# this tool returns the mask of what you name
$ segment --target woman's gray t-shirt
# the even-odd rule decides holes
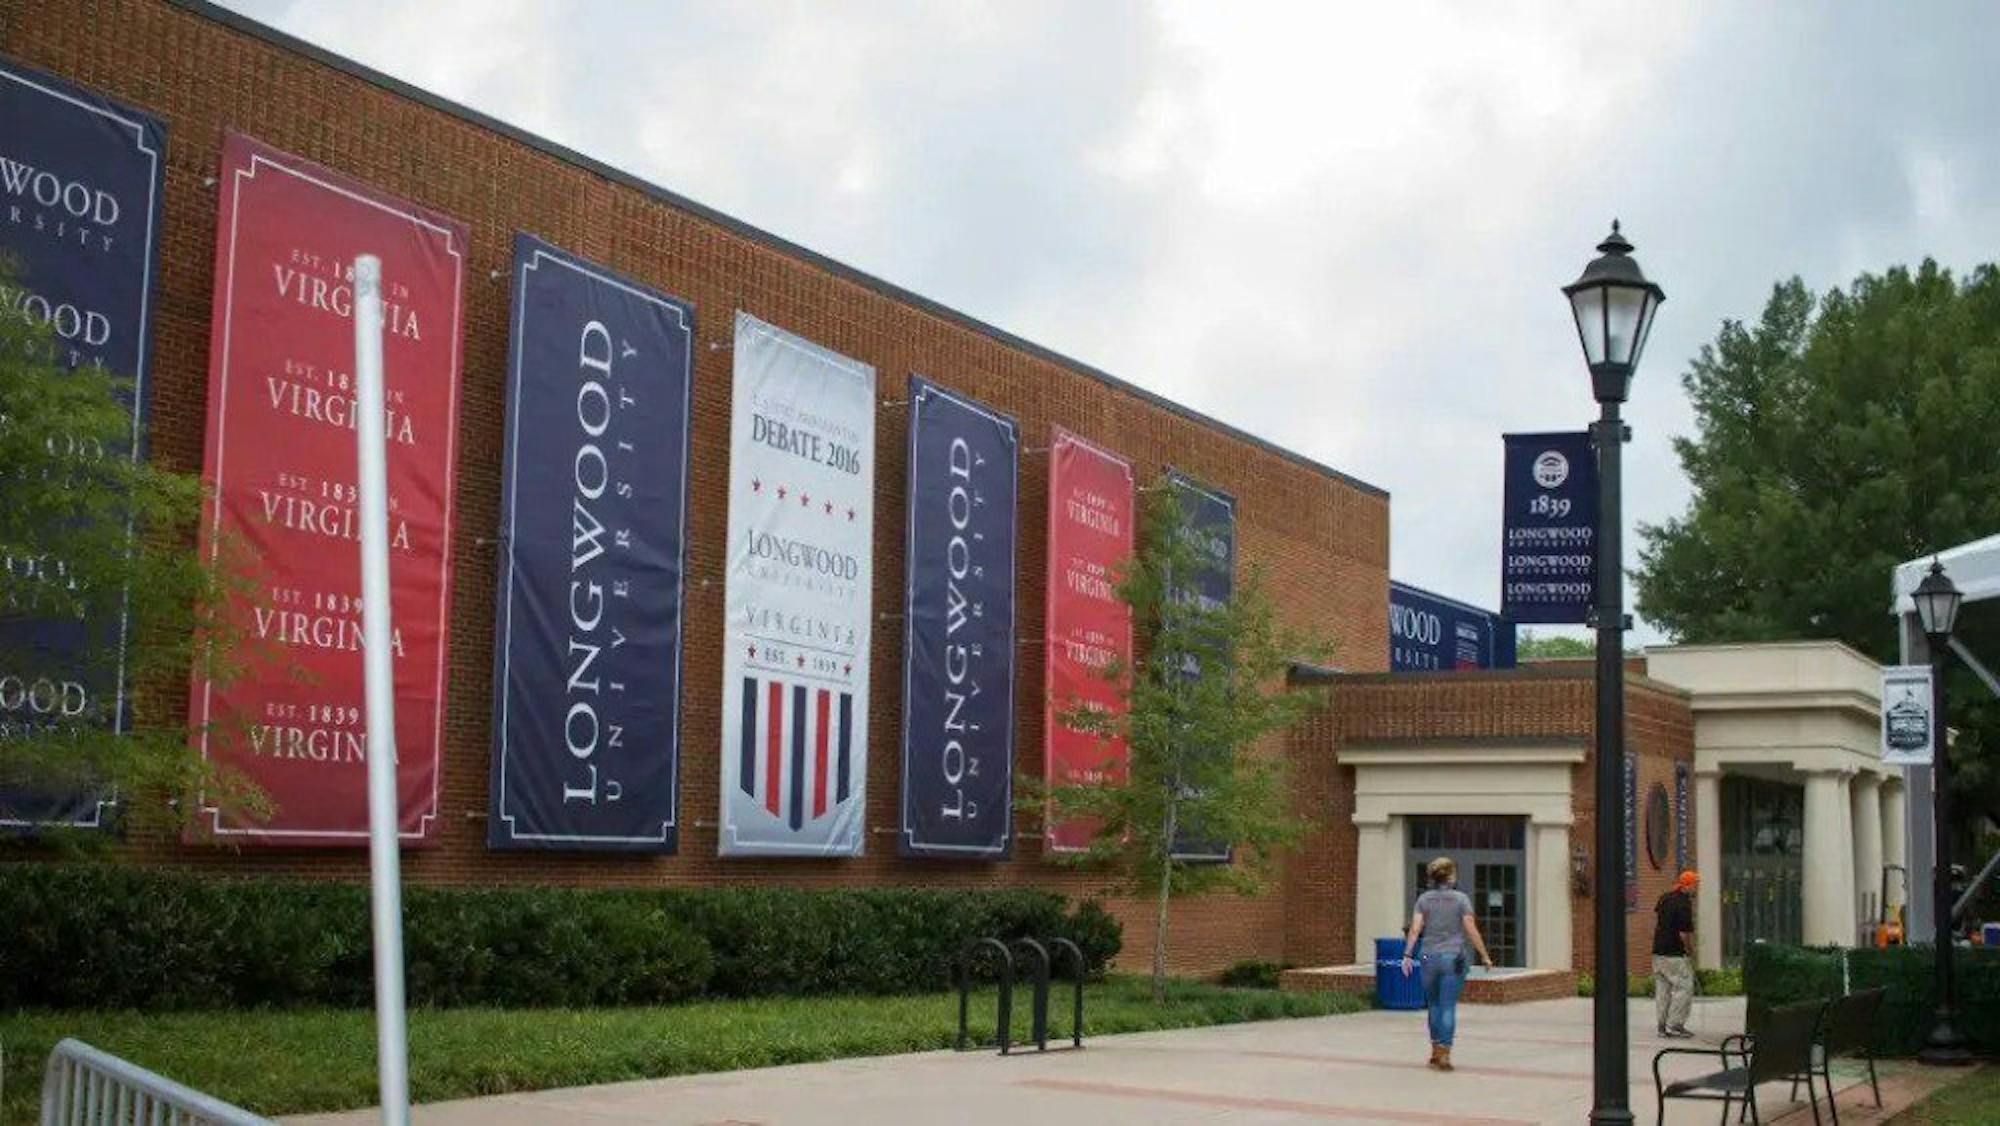
[[[1421,953],[1425,955],[1457,956],[1464,952],[1466,938],[1463,919],[1474,912],[1469,896],[1454,888],[1434,888],[1419,894],[1414,909],[1422,916]]]

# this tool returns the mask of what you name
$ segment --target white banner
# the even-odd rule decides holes
[[[859,856],[863,849],[871,624],[875,379],[873,367],[824,349],[739,311],[735,327],[721,757],[721,855]]]
[[[1886,766],[1928,766],[1932,764],[1934,735],[1932,669],[1926,665],[1886,666],[1882,669],[1881,716],[1882,760]]]

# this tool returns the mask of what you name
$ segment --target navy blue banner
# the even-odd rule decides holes
[[[12,259],[15,273],[0,282],[0,315],[21,316],[48,326],[54,337],[54,360],[65,367],[96,364],[129,381],[130,439],[122,454],[142,456],[147,414],[150,338],[164,165],[165,127],[158,119],[91,91],[0,58],[0,257]],[[0,735],[69,724],[100,724],[122,732],[130,718],[125,665],[127,623],[121,620],[90,627],[80,622],[29,621],[0,625]],[[56,794],[0,793],[0,826],[19,828],[51,824],[99,828],[114,798],[101,792]],[[50,560],[0,557],[0,572],[8,583],[48,581]]]
[[[1185,532],[1192,540],[1202,564],[1193,575],[1175,577],[1171,596],[1177,601],[1192,599],[1211,609],[1225,606],[1233,599],[1236,556],[1236,518],[1234,497],[1171,468],[1167,477],[1185,517]],[[1202,840],[1193,832],[1178,832],[1171,856],[1177,859],[1193,861],[1228,862],[1233,856],[1233,843]],[[1197,661],[1189,658],[1188,674],[1198,678],[1202,672]]]
[[[1515,623],[1587,624],[1595,591],[1597,500],[1598,489],[1595,453],[1587,431],[1505,435],[1504,518],[1501,615]]]
[[[1014,718],[1018,441],[1015,421],[914,375],[909,382],[910,412],[905,663],[900,855],[916,857],[1005,859],[1011,855]]]
[[[1433,671],[1463,669],[1512,668],[1515,661],[1514,626],[1497,615],[1421,589],[1392,581],[1390,585],[1390,671]]]
[[[676,813],[693,319],[690,306],[523,234],[515,235],[507,442],[504,456],[489,847],[673,853],[677,845]]]

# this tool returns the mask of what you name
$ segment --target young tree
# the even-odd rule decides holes
[[[1696,412],[1697,434],[1675,444],[1695,496],[1685,515],[1643,528],[1638,604],[1645,616],[1686,642],[1720,642],[1807,637],[1840,639],[1881,661],[1897,659],[1895,623],[1888,611],[1888,582],[1894,564],[2000,528],[2000,271],[1985,265],[1960,282],[1928,259],[1914,271],[1897,267],[1817,297],[1795,279],[1776,286],[1757,324],[1727,321],[1682,379]],[[1962,669],[1952,680],[1962,810],[2000,817],[2000,706]],[[2000,612],[1973,605],[1962,616],[1962,631],[1974,649],[2000,659]]]
[[[227,675],[235,633],[217,614],[228,586],[224,569],[208,566],[192,547],[203,496],[199,480],[132,456],[130,383],[95,366],[69,367],[67,350],[48,330],[10,307],[0,314],[0,594],[0,677],[8,678],[0,707],[0,816],[39,821],[74,795],[118,791],[126,808],[150,813],[193,804],[175,801],[201,788],[256,805],[240,780],[215,773],[190,747],[185,727],[152,721],[156,707],[131,708],[129,695],[180,691],[193,664]],[[122,702],[132,723],[122,737],[112,730]],[[14,290],[10,272],[0,260],[0,290]]]
[[[1123,891],[1155,902],[1156,928],[1152,959],[1153,999],[1164,1001],[1170,899],[1224,889],[1247,895],[1263,888],[1275,854],[1297,841],[1305,824],[1293,814],[1283,758],[1253,752],[1256,743],[1302,717],[1315,703],[1316,693],[1282,687],[1289,662],[1322,658],[1329,650],[1280,625],[1255,568],[1229,601],[1217,605],[1192,595],[1193,579],[1213,563],[1173,486],[1163,480],[1150,492],[1138,554],[1123,568],[1115,593],[1132,611],[1140,650],[1133,663],[1103,670],[1125,693],[1127,708],[1121,716],[1075,707],[1064,714],[1064,723],[1107,740],[1122,737],[1130,750],[1124,777],[1093,784],[1059,786],[1029,803],[1096,826],[1086,849],[1063,855],[1064,861],[1113,871]],[[1233,860],[1226,863],[1191,861],[1175,855],[1202,841],[1234,846]]]

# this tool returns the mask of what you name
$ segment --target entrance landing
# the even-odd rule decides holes
[[[1469,973],[1460,1001],[1470,1004],[1504,1004],[1572,998],[1577,995],[1577,976],[1573,970],[1502,968],[1492,970],[1476,967]],[[1336,992],[1372,998],[1376,991],[1376,967],[1371,963],[1285,970],[1280,979],[1280,989],[1296,992]]]

